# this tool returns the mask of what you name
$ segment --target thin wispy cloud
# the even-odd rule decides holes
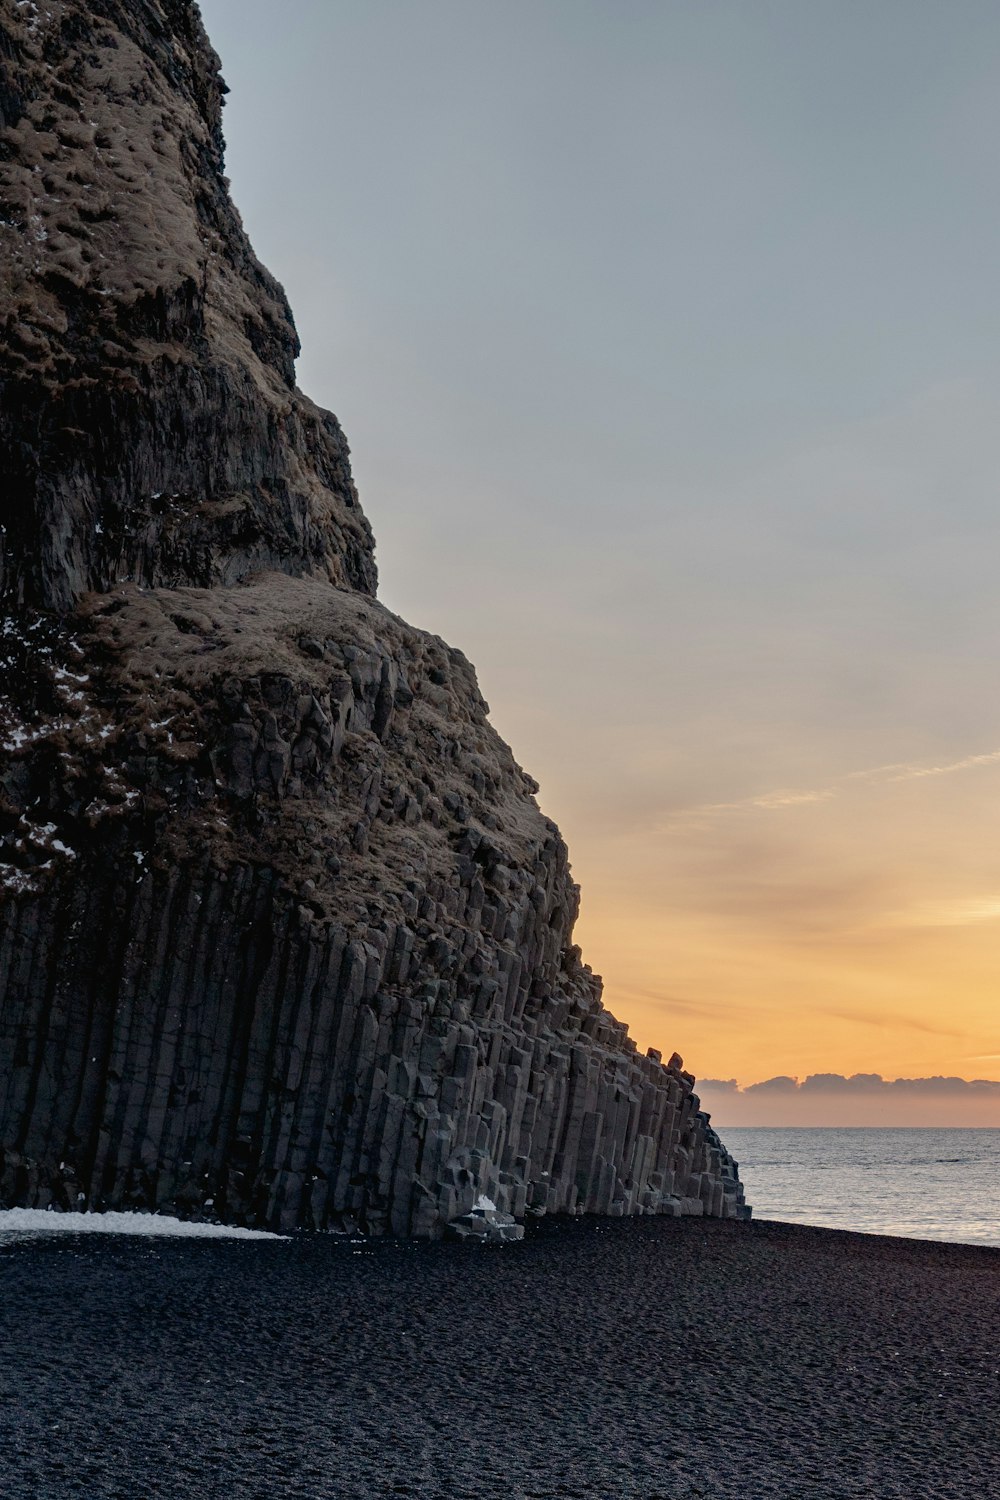
[[[850,773],[843,778],[844,782],[856,780],[884,780],[888,782],[897,782],[943,776],[988,765],[1000,763],[1000,749],[969,755],[944,764],[924,765],[904,762],[888,764],[873,768]]]
[[[635,986],[615,986],[613,998],[616,1003],[633,1001],[652,1002],[666,1014],[673,1016],[700,1018],[704,1016],[705,1006],[701,999],[690,1000],[653,988],[647,989]],[[741,1008],[735,1004],[718,1001],[712,1007],[720,1020],[736,1020],[741,1014]]]
[[[822,1013],[832,1018],[848,1022],[883,1029],[889,1026],[895,1031],[902,1030],[918,1032],[922,1034],[946,1037],[960,1037],[964,1033],[953,1028],[932,1024],[920,1019],[895,1012],[888,1018],[882,1014],[870,1014],[860,1010],[842,1009],[831,1007],[822,1007]]]
[[[780,789],[730,801],[700,804],[672,813],[669,822],[689,822],[733,812],[752,810],[776,811],[831,801],[857,782],[894,784],[927,778],[947,776],[992,765],[1000,765],[1000,748],[988,752],[972,754],[944,764],[926,765],[902,762],[888,764],[847,773],[829,785],[810,789]]]
[[[881,920],[890,925],[906,927],[965,927],[1000,920],[1000,895],[993,893],[987,896],[981,896],[945,901],[921,903],[897,912],[886,913]]]
[[[824,788],[819,790],[807,791],[777,791],[763,795],[754,799],[752,805],[766,809],[781,808],[828,801],[836,794],[834,788]]]

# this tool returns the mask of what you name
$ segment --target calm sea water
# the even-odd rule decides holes
[[[773,1219],[873,1233],[1000,1246],[1000,1129],[814,1128],[720,1128],[721,1137],[738,1162],[755,1218]]]

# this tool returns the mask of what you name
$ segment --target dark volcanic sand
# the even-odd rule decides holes
[[[396,1496],[684,1500],[688,1497],[855,1497],[984,1500],[1000,1495],[1000,1252],[789,1226],[650,1220],[543,1223],[521,1246],[358,1244],[311,1236],[288,1243],[66,1238],[0,1250],[0,1494],[9,1500],[173,1497],[276,1500]]]

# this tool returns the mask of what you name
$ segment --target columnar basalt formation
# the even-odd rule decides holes
[[[0,1202],[158,1208],[275,1226],[348,1227],[398,1234],[482,1233],[531,1212],[742,1214],[737,1169],[709,1127],[680,1059],[638,1054],[571,940],[578,900],[560,835],[534,802],[536,787],[495,732],[465,656],[378,605],[371,533],[360,509],[339,424],[294,388],[297,337],[283,292],[254,257],[222,177],[221,78],[191,0],[0,0],[0,278],[2,282],[0,770]]]

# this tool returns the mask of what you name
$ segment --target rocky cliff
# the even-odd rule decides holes
[[[349,1227],[399,1234],[479,1233],[525,1212],[744,1213],[736,1168],[709,1127],[680,1059],[638,1054],[571,940],[578,899],[561,837],[534,802],[536,787],[492,728],[471,667],[462,654],[378,605],[371,533],[358,503],[341,428],[294,387],[297,336],[283,291],[254,257],[223,178],[219,65],[189,0],[0,0],[0,385],[0,897],[0,1202],[158,1208],[278,1226]]]

